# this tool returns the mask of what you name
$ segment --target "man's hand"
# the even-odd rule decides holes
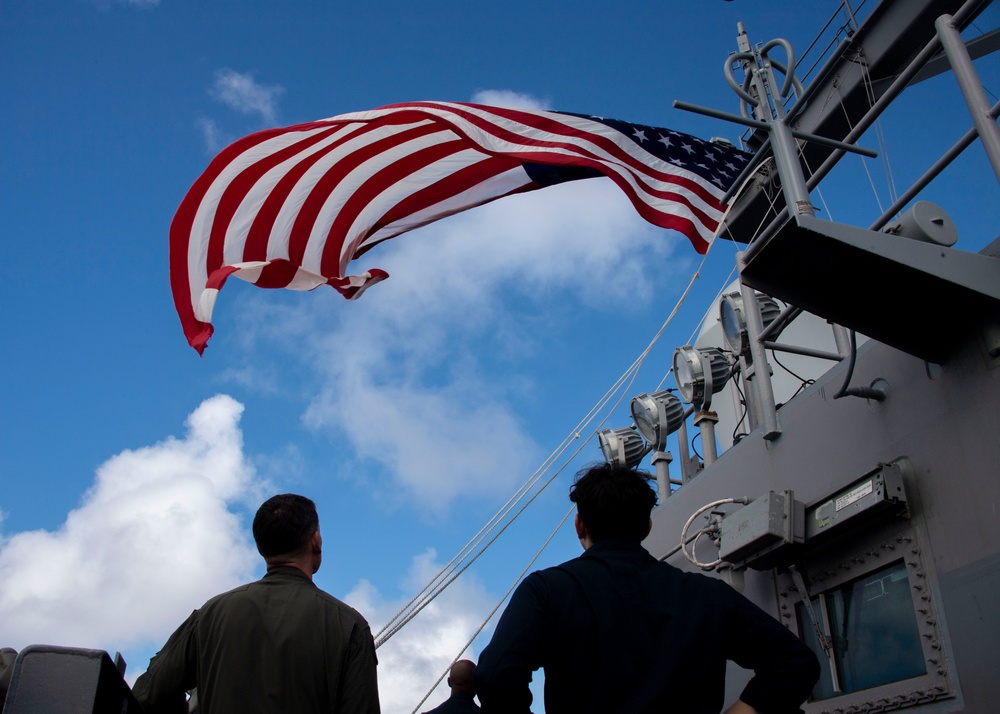
[[[725,711],[724,714],[759,714],[757,710],[741,700],[737,700],[734,704]]]

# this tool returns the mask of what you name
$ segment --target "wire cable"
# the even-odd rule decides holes
[[[526,574],[565,523],[576,508],[574,504],[567,512],[546,540],[513,583],[465,645],[435,682],[427,693],[415,707],[412,714],[416,714],[447,674],[451,668],[468,649],[481,633]]]
[[[699,516],[706,511],[722,505],[734,503],[744,505],[749,503],[750,499],[743,497],[735,497],[716,500],[709,503],[696,510],[687,521],[684,526],[681,533],[681,544],[680,548],[684,555],[691,563],[704,570],[709,570],[715,567],[723,561],[719,559],[711,563],[703,563],[697,560],[694,554],[688,552],[687,545],[688,539],[687,534],[690,527]],[[691,541],[693,544],[697,539],[697,537],[707,532],[707,529],[702,529]]]
[[[513,522],[555,479],[596,434],[624,398],[627,389],[633,384],[644,361],[678,312],[691,290],[708,255],[708,251],[674,308],[643,351],[561,444],[496,514],[436,576],[375,634],[375,647],[380,647],[439,595],[491,546],[497,539]],[[620,394],[604,417],[573,454],[517,511],[513,511],[552,466],[556,459],[566,452],[571,442],[580,439],[580,431],[595,419],[616,394]],[[473,554],[474,550],[485,541],[485,545]]]

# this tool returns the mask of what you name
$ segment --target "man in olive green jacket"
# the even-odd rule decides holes
[[[254,538],[268,568],[262,579],[210,599],[176,630],[132,689],[147,714],[180,714],[187,712],[186,693],[196,688],[199,714],[246,714],[280,712],[343,714],[379,714],[375,651],[369,625],[358,612],[318,588],[311,580],[322,562],[322,544],[315,504],[305,497],[289,494],[272,497],[259,508],[253,523]]]

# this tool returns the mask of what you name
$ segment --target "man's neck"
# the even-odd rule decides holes
[[[311,581],[312,579],[312,573],[306,564],[297,559],[282,559],[284,560],[266,561],[266,568],[267,572],[277,568],[288,567],[297,569],[301,572]]]

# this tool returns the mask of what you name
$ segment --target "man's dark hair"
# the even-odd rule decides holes
[[[570,500],[577,504],[578,512],[592,541],[596,542],[610,538],[624,538],[640,542],[647,535],[650,515],[658,497],[650,486],[651,474],[619,466],[601,464],[589,467],[579,472],[576,481],[570,489]]]
[[[253,521],[252,530],[259,553],[266,558],[281,555],[301,552],[305,549],[311,536],[319,527],[319,520],[314,501],[302,496],[293,494],[284,494],[274,496],[264,502],[258,510]]]

